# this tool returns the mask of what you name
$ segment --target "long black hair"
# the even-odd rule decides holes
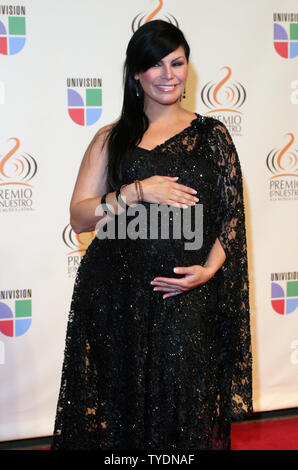
[[[190,48],[181,30],[172,24],[161,20],[155,20],[142,25],[132,36],[127,46],[123,77],[124,85],[124,90],[122,111],[119,120],[113,125],[108,137],[108,170],[107,181],[108,191],[114,191],[119,187],[121,178],[121,166],[122,160],[126,153],[140,142],[145,131],[147,130],[149,123],[148,119],[144,112],[144,94],[141,86],[138,81],[134,79],[135,75],[145,71],[156,64],[164,57],[174,51],[180,46],[184,48],[186,59],[189,60]]]

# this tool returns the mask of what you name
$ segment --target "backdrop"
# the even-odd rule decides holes
[[[80,260],[93,237],[92,233],[75,236],[69,224],[69,203],[79,166],[86,147],[99,128],[118,118],[122,100],[122,68],[127,44],[134,30],[152,18],[160,18],[178,25],[184,32],[191,46],[191,63],[184,104],[188,109],[220,119],[229,129],[239,153],[244,179],[248,244],[254,368],[254,411],[274,410],[298,406],[298,264],[297,253],[298,155],[298,9],[296,0],[210,0],[163,0],[25,0],[21,3],[12,1],[0,4],[0,216],[1,223],[0,336],[0,440],[52,435],[62,364],[66,326],[74,279]]]

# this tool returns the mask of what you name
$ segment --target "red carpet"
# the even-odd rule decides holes
[[[232,427],[232,450],[298,450],[298,417],[293,418],[273,419],[258,421],[254,421],[234,424]]]
[[[238,451],[241,450],[298,450],[298,417],[281,418],[258,420],[239,423],[232,425],[231,444],[232,450]],[[21,449],[28,450],[49,450],[51,438],[30,439],[29,442],[23,441],[19,441],[8,443],[0,443],[0,450],[8,449],[13,450]]]

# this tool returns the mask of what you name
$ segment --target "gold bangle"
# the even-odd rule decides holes
[[[140,202],[144,200],[144,194],[142,188],[141,182],[138,180],[137,181],[138,185],[140,194]]]
[[[140,198],[139,188],[138,184],[138,180],[135,180],[135,183],[134,181],[136,190],[138,201],[139,203],[141,199]]]

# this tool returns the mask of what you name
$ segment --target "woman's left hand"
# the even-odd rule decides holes
[[[195,265],[191,266],[183,267],[178,267],[174,268],[175,274],[185,274],[185,277],[178,278],[156,277],[152,282],[151,280],[151,285],[155,286],[153,290],[165,292],[162,298],[165,298],[179,294],[192,289],[199,285],[203,284],[213,277],[214,273],[211,269],[212,268],[199,265]]]

